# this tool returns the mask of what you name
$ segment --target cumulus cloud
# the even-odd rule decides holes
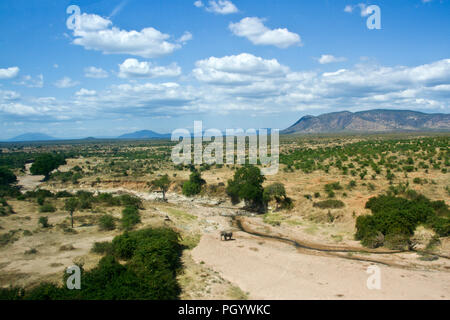
[[[194,2],[194,6],[196,6],[198,8],[204,7],[204,5],[202,1],[200,0],[198,0]]]
[[[94,14],[84,13],[79,16],[73,30],[74,39],[73,44],[82,46],[86,49],[100,51],[106,54],[127,54],[149,58],[161,57],[172,53],[176,50],[182,48],[180,42],[170,42],[170,35],[165,34],[151,27],[145,28],[140,31],[133,30],[129,31],[120,29],[114,26],[110,20]],[[185,35],[182,43],[188,41],[189,37]]]
[[[0,68],[0,79],[10,79],[14,78],[18,75],[20,70],[19,67],[11,67],[7,68]]]
[[[260,77],[265,77],[270,78],[284,76],[289,72],[289,68],[280,64],[276,59],[266,60],[248,53],[244,53],[239,55],[227,56],[221,58],[211,57],[207,59],[198,61],[196,63],[196,67],[193,71],[193,73],[197,79],[203,82],[221,84],[245,84],[256,80]]]
[[[65,77],[55,82],[54,85],[59,88],[68,88],[73,87],[79,84],[79,82],[77,81],[72,80],[70,77]]]
[[[19,81],[14,82],[14,84],[19,85],[25,86],[31,88],[42,88],[44,85],[44,76],[41,74],[33,78],[31,75],[26,75],[22,77]]]
[[[286,28],[270,29],[264,25],[264,20],[257,17],[247,17],[236,23],[230,23],[229,29],[237,36],[246,38],[256,45],[272,45],[282,49],[295,45],[301,45],[301,38],[298,34],[291,32]]]
[[[99,92],[90,88],[82,88],[68,101],[63,101],[53,98],[41,98],[28,101],[11,93],[3,94],[16,100],[0,99],[0,114],[13,116],[22,119],[55,119],[63,117],[67,119],[95,119],[99,117],[114,119],[121,117],[160,117],[190,115],[202,113],[224,114],[228,113],[265,114],[311,110],[318,110],[325,112],[345,109],[352,111],[375,108],[425,110],[446,112],[450,111],[450,58],[416,66],[384,66],[376,64],[370,60],[351,67],[338,69],[331,72],[307,71],[292,70],[275,59],[266,59],[246,53],[238,55],[221,57],[212,57],[197,61],[192,75],[196,81],[178,83],[174,82],[149,83],[134,82],[111,86]],[[141,61],[137,61],[137,66],[141,66]],[[148,64],[150,70],[155,66]],[[146,70],[145,62],[142,66]]]
[[[359,3],[359,4],[353,6],[351,5],[346,5],[344,9],[344,12],[349,13],[353,13],[354,10],[358,8],[360,9],[360,13],[361,17],[365,17],[369,15],[371,13],[366,9],[368,9],[367,5],[363,3]]]
[[[123,63],[119,65],[119,77],[124,78],[145,78],[168,77],[175,77],[181,75],[181,68],[175,63],[165,67],[163,66],[153,66],[150,62],[144,61],[141,62],[136,59],[129,58],[131,59],[126,59]]]
[[[84,73],[85,77],[90,78],[98,78],[96,79],[106,78],[109,76],[107,71],[103,70],[102,68],[98,68],[93,66],[91,66],[84,69]]]
[[[193,36],[190,32],[186,32],[176,41],[183,44],[184,44],[191,40],[192,40]]]
[[[208,6],[205,6],[203,2],[199,0],[194,2],[194,5],[198,8],[202,8],[204,7],[206,11],[211,12],[217,14],[225,15],[239,12],[238,8],[230,1],[228,0],[211,0],[208,2]]]
[[[336,57],[332,55],[326,54],[322,55],[321,56],[318,60],[319,63],[322,64],[326,64],[340,62],[346,61],[346,58],[342,57]]]
[[[11,101],[16,100],[20,98],[20,94],[14,91],[10,90],[0,90],[0,102]]]
[[[94,96],[98,93],[94,90],[89,90],[87,89],[83,88],[81,89],[77,92],[74,94],[77,96]]]
[[[386,67],[375,65],[370,63],[357,65],[352,68],[321,73],[309,71],[305,72],[296,72],[282,66],[276,60],[270,64],[277,67],[268,68],[264,59],[249,55],[246,59],[242,59],[238,56],[219,58],[211,58],[197,62],[194,74],[198,80],[203,82],[210,88],[205,90],[204,99],[216,106],[220,105],[222,100],[227,102],[220,108],[228,108],[225,104],[247,108],[261,112],[277,112],[291,110],[321,109],[329,111],[343,109],[380,108],[427,109],[444,110],[449,108],[450,58],[415,67],[398,66],[394,67]],[[267,70],[279,70],[274,73]],[[266,70],[259,72],[254,70]],[[254,63],[259,60],[259,64]]]

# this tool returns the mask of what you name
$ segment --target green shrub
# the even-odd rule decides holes
[[[42,226],[43,228],[47,228],[51,226],[49,225],[48,221],[48,217],[40,217],[38,221],[38,224]]]
[[[102,216],[99,221],[100,230],[110,231],[115,229],[115,223],[114,218],[110,215],[105,214],[105,215]]]
[[[24,289],[22,288],[15,287],[11,287],[9,288],[0,288],[0,301],[5,300],[22,300],[24,295]]]
[[[156,300],[173,300],[178,299],[181,290],[176,277],[177,271],[181,266],[180,258],[182,250],[177,233],[169,229],[146,229],[134,232],[126,233],[113,239],[112,243],[95,244],[92,250],[108,254],[102,258],[97,266],[89,271],[85,271],[80,265],[82,283],[81,290],[68,290],[66,286],[60,287],[53,284],[43,283],[28,292],[18,288],[0,289],[0,299],[12,300],[16,299],[35,300]],[[122,266],[110,252],[124,257],[129,261]],[[133,243],[126,252],[124,250],[124,245]],[[70,275],[65,273],[63,279],[65,283]]]
[[[323,201],[317,202],[312,206],[322,209],[334,209],[343,208],[345,205],[342,201],[338,200],[325,200]]]
[[[52,213],[56,211],[56,208],[51,204],[45,204],[39,207],[39,211],[42,213]]]
[[[383,195],[369,199],[366,204],[366,208],[372,210],[372,215],[361,216],[357,218],[355,238],[361,241],[364,246],[371,242],[374,236],[381,234],[384,236],[385,243],[388,247],[395,248],[405,248],[410,238],[419,224],[423,224],[432,228],[440,235],[448,235],[450,231],[450,214],[448,208],[445,203],[441,201],[433,202],[421,195],[416,194],[410,194],[411,199],[402,198],[389,195]]]
[[[13,172],[8,169],[9,168],[4,167],[0,167],[0,185],[1,185],[5,186],[13,183],[17,181],[17,179]]]
[[[182,191],[183,195],[190,197],[193,196],[200,194],[202,187],[206,182],[201,178],[201,174],[199,172],[195,171],[193,172],[192,172],[190,176],[189,181],[186,181],[183,185]]]
[[[127,206],[129,207],[124,208],[122,212],[122,218],[121,220],[122,224],[122,228],[126,230],[131,230],[133,227],[141,222],[140,217],[139,211],[136,207],[132,206]]]
[[[112,255],[113,253],[113,246],[111,242],[95,242],[91,250],[91,252],[99,254]]]
[[[42,154],[37,156],[30,169],[30,172],[34,175],[44,175],[47,179],[53,170],[66,163],[65,159],[62,155],[54,154]]]
[[[247,207],[253,210],[260,211],[265,211],[266,206],[263,195],[264,189],[262,185],[265,180],[265,178],[258,167],[252,166],[245,166],[240,168],[236,171],[233,179],[228,181],[228,185],[226,190],[228,195],[230,196],[233,203],[237,203],[243,199],[246,203]]]

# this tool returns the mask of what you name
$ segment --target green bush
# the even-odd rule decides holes
[[[52,213],[56,211],[56,208],[51,204],[43,204],[43,205],[39,207],[39,212],[44,213]]]
[[[113,239],[113,243],[105,243],[95,244],[92,250],[96,252],[106,253],[107,255],[101,259],[98,265],[90,271],[85,271],[80,265],[82,283],[81,290],[68,290],[65,286],[59,287],[53,284],[43,283],[27,292],[20,288],[0,289],[0,299],[15,300],[120,300],[173,300],[178,299],[181,290],[176,277],[177,271],[181,266],[180,258],[182,250],[177,233],[169,229],[146,229],[134,232],[126,233]],[[127,259],[127,263],[123,265],[117,261],[116,254]],[[127,252],[123,252],[125,243],[132,244]],[[70,275],[64,273],[64,284]]]
[[[197,171],[193,171],[190,176],[189,181],[186,181],[183,185],[182,191],[183,195],[190,197],[193,196],[200,194],[202,187],[206,182],[201,178],[201,174]]]
[[[323,201],[317,202],[313,204],[313,207],[316,207],[322,209],[334,209],[343,208],[345,205],[342,201],[338,200],[325,200]]]
[[[95,242],[92,248],[91,247],[91,252],[99,254],[103,254],[112,255],[113,253],[113,246],[111,242]]]
[[[110,231],[115,229],[115,223],[114,218],[110,215],[105,214],[105,215],[102,216],[99,221],[100,230]]]
[[[9,168],[4,167],[0,167],[0,185],[8,185],[13,183],[16,182],[17,179],[13,172],[8,169]]]
[[[56,169],[61,165],[66,163],[64,156],[56,154],[42,154],[37,156],[30,169],[30,172],[34,175],[44,175],[47,179],[51,172]]]
[[[129,207],[124,208],[122,212],[122,218],[121,220],[122,224],[122,228],[126,230],[131,230],[133,227],[141,222],[140,217],[139,211],[136,207],[132,206],[127,206]]]
[[[43,228],[47,228],[51,226],[49,225],[48,221],[48,217],[40,217],[38,221],[38,224],[42,226]]]
[[[39,207],[39,212],[44,213],[52,213],[56,211],[56,208],[51,204],[45,204]]]
[[[382,234],[386,245],[392,248],[404,248],[418,225],[423,224],[432,228],[441,236],[449,235],[450,229],[450,214],[445,202],[439,201],[433,202],[421,195],[415,194],[409,195],[413,197],[409,199],[387,195],[383,195],[369,199],[366,204],[366,208],[372,210],[372,215],[361,216],[357,218],[355,239],[361,240],[363,245],[369,244],[375,235]]]
[[[240,168],[236,171],[233,179],[228,181],[228,185],[226,190],[228,195],[230,196],[233,203],[237,203],[242,200],[244,200],[248,208],[253,210],[260,211],[266,211],[266,206],[263,195],[264,189],[262,185],[265,180],[265,178],[258,167],[254,166],[245,166]]]

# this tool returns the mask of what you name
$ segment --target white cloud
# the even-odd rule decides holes
[[[18,74],[20,70],[19,67],[11,67],[4,69],[0,68],[0,79],[10,79],[15,78]]]
[[[74,94],[77,96],[94,96],[98,93],[94,90],[89,90],[87,89],[83,88],[81,89],[77,92]]]
[[[276,59],[268,60],[246,53],[232,56],[226,56],[221,58],[211,57],[207,59],[198,61],[196,63],[196,69],[193,70],[193,73],[197,79],[203,82],[222,84],[231,84],[246,83],[254,81],[259,77],[267,77],[271,78],[276,77],[283,77],[289,72],[289,68],[280,64]]]
[[[140,31],[130,30],[132,31],[122,30],[113,26],[111,21],[94,14],[89,14],[83,13],[80,17],[73,31],[74,38],[73,43],[82,46],[86,49],[100,51],[106,54],[127,54],[149,58],[164,56],[172,53],[176,50],[181,48],[181,43],[169,42],[170,36],[150,27],[145,28]],[[184,41],[189,40],[185,36]]]
[[[190,32],[186,32],[176,41],[183,44],[184,44],[191,40],[192,40],[193,36]]]
[[[204,5],[202,1],[200,0],[198,0],[194,2],[194,6],[196,6],[198,8],[204,7]]]
[[[367,5],[363,3],[359,3],[359,4],[353,6],[349,5],[346,5],[345,9],[344,7],[344,12],[349,13],[353,13],[354,9],[359,8],[361,17],[365,17],[369,15],[371,13],[366,9],[368,9]]]
[[[340,62],[346,61],[346,58],[342,57],[336,57],[332,55],[326,54],[322,55],[321,56],[318,60],[319,63],[322,64],[326,64]]]
[[[32,76],[28,75],[23,76],[21,80],[19,81],[14,82],[14,84],[19,85],[20,85],[32,88],[42,88],[44,84],[44,78],[42,74],[39,75],[33,78]]]
[[[346,5],[344,9],[344,12],[351,13],[353,12],[353,7],[350,5]]]
[[[281,48],[287,48],[294,45],[301,45],[301,38],[298,34],[290,32],[287,28],[280,28],[271,30],[264,25],[264,20],[256,17],[247,17],[236,23],[230,23],[229,28],[236,36],[248,38],[254,45],[272,45]]]
[[[126,59],[123,63],[119,65],[119,77],[124,78],[145,78],[168,77],[175,77],[181,75],[181,68],[175,63],[172,64],[166,67],[160,66],[152,66],[152,64],[146,61],[140,62],[136,59],[129,58],[131,59]]]
[[[14,91],[10,90],[0,90],[0,102],[10,101],[19,99],[20,98],[20,94]]]
[[[39,114],[38,110],[31,106],[26,105],[19,103],[9,103],[5,104],[0,104],[0,111],[4,113],[12,115],[21,116],[35,115]]]
[[[73,87],[79,84],[79,82],[77,81],[72,80],[70,77],[65,77],[55,82],[54,85],[59,88],[68,88]]]
[[[225,15],[239,12],[238,8],[230,1],[228,0],[211,0],[208,2],[208,6],[204,6],[206,5],[200,0],[194,2],[194,6],[198,8],[205,8],[206,11],[211,12],[217,14]]]
[[[68,120],[91,119],[108,119],[194,115],[202,113],[221,114],[231,113],[251,115],[291,112],[302,110],[319,110],[325,112],[345,109],[352,111],[377,108],[423,110],[446,112],[450,111],[450,58],[416,66],[381,66],[369,60],[351,67],[337,69],[331,72],[305,71],[294,71],[273,59],[266,59],[245,53],[236,56],[212,57],[198,61],[192,75],[197,81],[182,82],[143,83],[135,81],[125,84],[111,86],[104,90],[98,91],[88,88],[79,89],[69,101],[63,101],[51,97],[32,99],[23,98],[11,93],[5,93],[3,101],[0,97],[0,115],[7,119],[11,119],[48,121],[52,119]],[[147,65],[137,61],[137,65],[145,70]],[[149,63],[147,71],[155,67]],[[6,100],[7,96],[16,100]]]
[[[86,77],[91,78],[95,78],[99,79],[102,78],[106,78],[109,76],[107,71],[103,70],[102,68],[98,68],[93,66],[91,66],[84,69],[85,78]]]
[[[216,0],[212,0],[210,1],[209,2],[209,6],[205,8],[207,11],[212,12],[218,14],[225,15],[229,14],[236,13],[239,11],[235,5],[230,1],[226,0],[222,0],[214,1]]]

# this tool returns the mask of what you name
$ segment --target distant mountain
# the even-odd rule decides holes
[[[122,135],[117,138],[118,139],[164,139],[168,139],[172,136],[169,134],[160,134],[150,130],[142,130],[144,131],[139,131],[132,133]]]
[[[292,126],[282,131],[281,134],[310,133],[337,133],[354,132],[359,133],[368,132],[372,133],[379,132],[422,131],[450,131],[450,114],[428,114],[420,112],[401,110],[370,110],[354,113],[346,111],[333,113],[324,114],[319,116],[306,116],[302,118]]]
[[[14,142],[21,142],[40,141],[46,141],[57,140],[57,139],[48,135],[41,133],[25,133],[10,139],[7,141]]]

